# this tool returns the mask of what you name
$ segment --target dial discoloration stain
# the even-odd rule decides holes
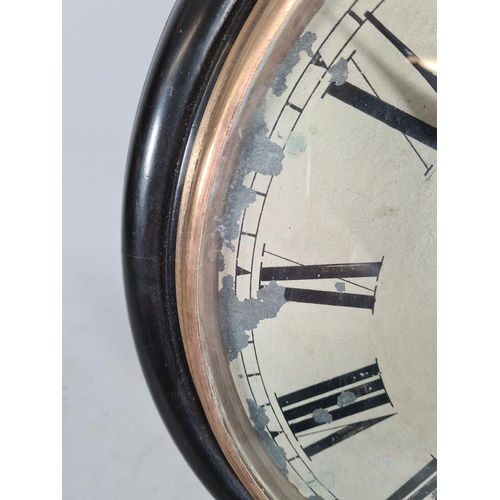
[[[225,214],[224,214],[222,223],[219,227],[221,237],[222,245],[227,247],[234,252],[235,248],[231,241],[238,237],[240,228],[238,222],[245,209],[252,203],[255,201],[256,197],[255,191],[241,184],[237,187],[235,185],[231,187]]]
[[[320,424],[324,424],[329,423],[333,421],[333,419],[329,412],[325,409],[321,408],[319,409],[315,409],[312,413],[312,417],[316,423]]]
[[[379,218],[395,216],[398,214],[398,209],[386,206],[381,206],[376,209],[375,214],[377,218]]]
[[[222,287],[219,293],[220,301],[220,317],[223,340],[229,362],[235,360],[238,356],[239,352],[247,346],[249,337],[245,332],[252,329],[256,328],[261,320],[275,317],[280,309],[286,302],[284,296],[285,288],[273,281],[258,291],[256,298],[250,298],[240,301],[235,293],[235,284],[233,275],[225,275],[222,280]]]
[[[274,95],[281,96],[288,88],[286,81],[288,75],[300,60],[300,52],[304,51],[311,59],[314,55],[312,48],[312,44],[317,40],[317,34],[308,31],[299,38],[282,63],[281,63],[275,78],[271,86]]]
[[[348,69],[348,64],[345,58],[341,57],[338,62],[334,64],[328,69],[328,73],[331,75],[330,82],[333,82],[337,86],[343,85],[347,80],[349,72]]]
[[[289,156],[293,157],[297,157],[301,155],[306,149],[306,144],[307,146],[306,140],[303,134],[295,132],[292,132],[289,137],[286,144],[286,152]]]
[[[218,268],[219,272],[223,272],[225,268],[225,261],[224,256],[221,251],[221,253],[219,253],[219,266]]]
[[[246,142],[239,160],[237,170],[237,174],[241,179],[249,173],[254,172],[270,176],[275,176],[280,174],[283,168],[282,161],[284,158],[284,154],[280,146],[271,141],[267,135],[269,130],[265,122],[264,114],[265,108],[261,107],[256,115],[251,129],[246,139]]]
[[[269,176],[275,176],[281,173],[284,154],[281,148],[267,137],[269,131],[264,119],[264,108],[261,108],[255,118],[240,157],[230,189],[225,213],[222,222],[219,227],[222,245],[234,251],[234,245],[230,242],[238,237],[240,228],[238,223],[245,209],[256,200],[256,195],[254,190],[243,185],[243,180],[248,173],[253,172]]]
[[[342,407],[352,403],[357,399],[355,394],[353,392],[349,391],[345,391],[341,392],[337,399],[337,406]]]
[[[287,462],[284,449],[276,444],[266,429],[267,424],[269,423],[269,419],[266,414],[265,409],[256,404],[253,400],[248,398],[246,401],[247,403],[251,421],[252,421],[254,428],[267,451],[280,470],[288,477]]]

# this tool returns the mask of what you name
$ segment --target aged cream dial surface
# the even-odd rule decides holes
[[[219,290],[211,304],[219,311],[217,329],[201,326],[200,353],[213,348],[207,338],[220,337],[221,352],[215,365],[210,353],[203,362],[221,421],[239,458],[250,471],[254,467],[245,443],[253,441],[256,454],[266,454],[275,466],[273,474],[281,474],[300,498],[354,500],[437,499],[436,390],[436,10],[434,1],[383,0],[327,1],[317,10],[266,80],[266,89],[241,104],[254,110],[231,123],[233,137],[240,137],[228,191],[219,190],[216,182],[211,189],[210,201],[224,200],[215,236],[212,221],[202,228],[218,241],[217,256],[208,260],[219,269],[209,274]],[[237,435],[231,407],[240,405],[239,418],[247,418],[247,439]],[[268,488],[257,465],[254,479],[269,498],[280,498],[276,489]],[[232,381],[223,385],[216,379],[225,362]],[[265,56],[257,71],[267,72]],[[222,395],[230,387],[233,395]]]

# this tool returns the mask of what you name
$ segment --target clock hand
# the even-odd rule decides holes
[[[392,128],[401,132],[407,136],[412,138],[433,149],[437,149],[437,129],[423,121],[399,109],[358,87],[347,82],[338,87],[333,81],[325,91],[323,96],[327,94],[345,103]]]
[[[421,59],[390,31],[370,12],[365,12],[365,17],[372,25],[382,33],[415,68],[426,80],[437,93],[437,74],[431,71],[422,59]]]

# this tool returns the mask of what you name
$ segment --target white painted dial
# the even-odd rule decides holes
[[[222,244],[219,279],[221,327],[230,368],[241,401],[264,447],[284,474],[308,499],[379,500],[436,499],[436,172],[435,5],[433,1],[360,0],[355,2],[326,1],[277,70],[263,102],[254,104],[257,110],[230,191],[226,213],[220,226]]]

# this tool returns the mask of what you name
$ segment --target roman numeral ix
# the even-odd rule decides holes
[[[302,389],[276,398],[290,429],[297,439],[306,435],[304,433],[318,426],[333,423],[337,430],[323,438],[302,448],[309,458],[391,417],[394,413],[347,424],[342,423],[347,417],[368,411],[380,406],[388,404],[392,405],[381,378],[378,363],[373,364]]]

